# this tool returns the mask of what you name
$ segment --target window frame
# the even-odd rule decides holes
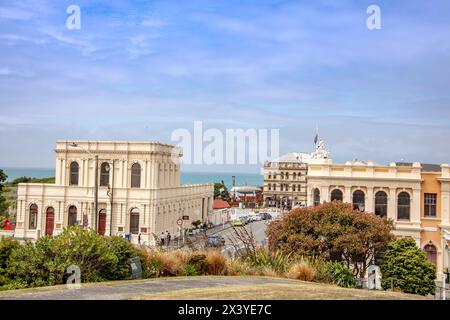
[[[401,191],[397,196],[397,220],[405,221],[409,221],[411,216],[411,196],[408,192],[404,191]],[[401,204],[400,205],[401,195],[405,195],[404,200],[408,199],[408,204]],[[401,211],[406,210],[407,208],[407,218],[403,217],[400,217]]]
[[[387,217],[388,213],[388,196],[386,192],[382,190],[380,190],[375,193],[375,202],[374,200],[375,206],[375,215],[379,216],[380,217]],[[379,198],[384,199],[385,197],[385,203],[378,203],[377,200],[381,199]],[[383,211],[380,214],[379,212],[378,214],[379,210]],[[384,194],[383,196],[379,196],[380,194]]]
[[[31,230],[36,230],[37,228],[38,212],[38,208],[37,204],[34,203],[29,206],[28,229]]]
[[[78,186],[79,184],[79,173],[80,169],[79,165],[77,161],[72,161],[69,167],[69,185],[72,186]],[[76,170],[74,170],[75,167],[73,166],[76,166]]]
[[[435,193],[424,193],[424,217],[431,218],[436,218],[437,216],[437,194]]]
[[[131,185],[130,183],[131,188],[135,188],[137,189],[141,188],[142,178],[142,169],[141,165],[137,162],[131,166]],[[134,179],[138,179],[138,181],[137,181]]]

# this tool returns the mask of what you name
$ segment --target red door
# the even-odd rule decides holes
[[[54,209],[51,207],[49,207],[46,212],[46,220],[45,235],[51,235],[53,234],[54,224]]]
[[[105,211],[104,209],[99,212],[98,227],[98,233],[103,236],[104,234],[105,236],[106,224],[106,209]]]

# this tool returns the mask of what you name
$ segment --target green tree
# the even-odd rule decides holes
[[[271,250],[281,250],[288,254],[320,257],[328,261],[342,261],[358,276],[363,277],[370,262],[381,252],[386,250],[388,243],[393,240],[392,229],[392,221],[380,218],[375,215],[354,210],[351,205],[338,202],[331,202],[316,207],[300,208],[292,211],[280,220],[270,224],[267,231]]]
[[[418,247],[412,238],[403,238],[389,244],[388,249],[385,254],[383,261],[380,267],[382,274],[382,286],[384,289],[395,288],[407,293],[419,294],[421,295],[434,294],[435,288],[436,269],[434,265],[429,262],[424,252]]]
[[[230,195],[223,181],[220,183],[215,183],[214,186],[214,199],[219,199],[219,198],[225,201],[230,201]]]
[[[6,182],[8,177],[1,168],[0,171],[0,214],[4,212],[8,209],[9,205],[10,204],[8,199],[2,194],[5,192],[6,192],[5,182]]]

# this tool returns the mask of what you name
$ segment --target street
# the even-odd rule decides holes
[[[254,238],[257,245],[264,245],[266,237],[265,233],[267,225],[271,222],[268,220],[266,221],[256,221],[248,224],[244,227],[234,227],[238,229],[241,228],[245,228],[249,232],[253,233]],[[228,252],[231,256],[234,252],[234,247],[232,241],[237,241],[237,240],[234,234],[234,228],[227,226],[225,226],[226,229],[222,231],[220,229],[215,234],[221,235],[226,241],[225,245],[222,250],[222,252]]]

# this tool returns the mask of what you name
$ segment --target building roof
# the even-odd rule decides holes
[[[214,199],[213,205],[213,209],[221,209],[230,208],[230,204],[227,202],[221,199]]]
[[[277,162],[284,163],[288,162],[299,163],[303,163],[307,160],[311,158],[311,155],[306,153],[291,152],[281,156],[278,158],[272,161],[273,162]]]
[[[421,168],[423,172],[441,172],[441,165],[437,164],[433,164],[421,163]],[[399,166],[411,167],[413,164],[414,163],[404,162],[396,162],[396,165]]]

